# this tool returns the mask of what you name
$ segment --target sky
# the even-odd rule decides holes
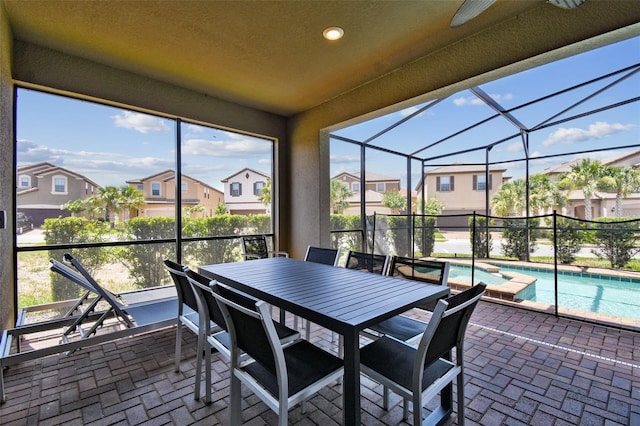
[[[26,89],[19,89],[17,107],[18,166],[47,161],[81,174],[101,185],[123,186],[127,180],[143,178],[168,169],[175,169],[176,121],[155,116]],[[513,117],[526,128],[531,130],[548,121],[552,122],[616,103],[640,97],[640,37],[636,37],[481,85],[480,89],[507,110],[531,103],[512,112]],[[443,158],[436,157],[501,141],[490,152],[490,162],[517,160],[524,158],[523,142],[518,129],[503,118],[490,119],[496,113],[466,89],[442,100],[419,115],[372,140],[369,144],[425,159],[429,168],[452,163],[480,163],[485,161],[485,150]],[[532,174],[573,159],[576,155],[535,160],[543,156],[627,145],[640,145],[640,101],[591,115],[587,115],[528,133]],[[183,123],[182,134],[183,173],[223,191],[222,180],[246,167],[270,174],[272,165],[272,149],[270,141],[221,130]],[[336,135],[364,142],[433,100],[370,121],[336,131]],[[346,171],[354,174],[360,170],[360,152],[358,146],[333,139],[331,143],[331,177]],[[406,185],[407,166],[404,157],[368,150],[366,165],[368,171],[401,178],[401,182]],[[634,65],[636,73],[627,76],[627,71],[538,102],[532,101]],[[506,175],[516,178],[524,175],[524,161],[501,164],[507,169]],[[636,147],[588,155],[593,158],[601,159],[640,149]],[[420,178],[420,160],[412,163],[412,187]],[[483,120],[488,122],[452,137],[448,137]],[[612,84],[625,76],[620,83]]]
[[[123,186],[129,180],[147,177],[168,169],[176,170],[175,156],[176,121],[160,117],[21,88],[18,92],[17,113],[17,166],[42,162],[49,162],[81,174],[102,186]],[[271,141],[222,130],[182,122],[182,173],[224,191],[222,180],[247,167],[271,175],[272,151]]]
[[[589,115],[583,113],[640,97],[640,36],[617,43],[577,55],[481,85],[480,89],[506,110],[519,107],[511,112],[516,125],[502,118],[489,119],[497,113],[468,90],[454,94],[438,102],[415,117],[376,137],[381,132],[434,100],[334,132],[335,135],[361,141],[373,138],[368,144],[407,154],[413,154],[426,162],[427,170],[451,163],[485,163],[485,149],[440,159],[436,157],[502,141],[494,146],[489,155],[490,163],[524,159],[523,141],[517,124],[529,130],[530,173],[535,173],[575,158],[587,156],[597,159],[604,159],[640,149],[640,102],[632,102],[616,108]],[[333,139],[331,153],[331,173],[333,177],[342,172],[358,172],[360,168],[360,155],[357,146]],[[406,183],[406,160],[374,150],[367,150],[367,169],[388,176],[399,176]],[[542,159],[538,157],[630,145],[639,146],[613,151]],[[524,176],[525,168],[524,161],[499,164],[506,169],[506,175],[515,178]],[[416,184],[420,176],[420,161],[416,161],[415,171],[412,175],[412,187]],[[487,122],[453,137],[449,137],[483,120]],[[576,116],[580,117],[548,127],[543,125]],[[617,74],[590,84],[582,84],[612,73]],[[562,93],[539,102],[532,102],[557,92]],[[635,73],[628,75],[631,71],[616,72],[634,66]],[[580,85],[571,91],[565,89]]]

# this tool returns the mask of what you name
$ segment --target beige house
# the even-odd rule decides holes
[[[100,186],[84,176],[62,167],[46,162],[17,167],[16,192],[17,211],[22,212],[31,217],[35,226],[41,225],[45,219],[71,215],[68,211],[62,210],[61,206],[71,201],[87,198],[95,194]]]
[[[603,217],[616,217],[616,194],[600,191],[595,191],[591,200],[592,218]],[[562,214],[582,219],[585,218],[585,201],[584,193],[580,190],[573,190],[568,193],[568,199],[567,206],[563,209]],[[636,150],[613,157],[602,160],[601,163],[608,166],[622,166],[640,169],[640,150]],[[635,192],[622,199],[623,211],[623,216],[640,216],[640,193]],[[560,175],[570,171],[572,166],[583,159],[575,159],[554,167],[545,169],[542,173],[548,174],[553,179],[558,179]]]
[[[406,190],[401,187],[400,179],[370,172],[367,172],[365,176],[364,191],[365,189],[365,209],[367,216],[376,212],[380,214],[392,214],[391,209],[383,205],[384,193],[390,191],[398,191],[401,195],[406,196]],[[349,207],[342,212],[345,214],[360,214],[361,198],[361,184],[360,173],[353,173],[343,172],[331,178],[342,183],[352,192],[352,196],[348,198]],[[412,195],[412,205],[415,211],[415,192]]]
[[[481,214],[486,214],[486,188],[489,188],[489,200],[493,197],[507,179],[504,175],[506,169],[492,166],[489,167],[489,182],[487,183],[485,166],[454,164],[454,165],[439,167],[424,173],[425,189],[425,200],[435,197],[444,207],[442,215],[467,214],[472,214],[474,211]],[[467,217],[455,217],[447,219],[443,218],[438,221],[440,225],[467,226]],[[418,200],[422,200],[423,182],[422,179],[415,188]]]
[[[262,193],[262,189],[270,179],[270,175],[266,173],[249,168],[245,168],[222,180],[224,184],[224,193],[227,209],[230,214],[237,214],[241,215],[270,213],[270,206],[262,203],[259,198]]]
[[[140,216],[146,217],[155,216],[175,216],[176,193],[175,172],[171,170],[166,170],[157,174],[143,178],[125,181],[127,184],[142,191],[145,197],[145,204],[139,207],[136,212],[131,212],[131,217]],[[203,182],[182,174],[181,185],[181,201],[184,215],[184,209],[189,207],[202,206],[205,211],[193,213],[193,217],[208,217],[213,215],[219,203],[224,203],[224,193]]]

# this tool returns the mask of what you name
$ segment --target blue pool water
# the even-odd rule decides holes
[[[558,272],[558,304],[564,307],[586,311],[640,320],[640,279],[610,277],[587,273],[572,273]],[[498,265],[502,271],[510,271],[522,273],[536,278],[534,290],[523,296],[524,299],[554,305],[554,291],[555,281],[553,272],[541,269],[517,267]],[[498,285],[508,280],[476,268],[474,278],[476,282],[482,281],[488,284]],[[471,273],[471,267],[451,265],[450,274],[451,278],[459,277],[470,281]]]

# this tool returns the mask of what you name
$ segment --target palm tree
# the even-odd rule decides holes
[[[491,201],[493,212],[499,216],[507,216],[511,213],[518,215],[524,215],[526,206],[525,200],[526,188],[526,184],[524,179],[519,179],[503,184],[498,192],[494,196]]]
[[[115,215],[122,210],[121,198],[121,194],[118,188],[114,186],[105,186],[107,187],[99,188],[97,198],[107,210],[110,226],[112,230],[115,226]]]
[[[567,196],[566,192],[560,189],[557,185],[553,183],[548,175],[544,174],[537,174],[530,177],[530,188],[529,192],[530,196],[530,207],[534,214],[539,214],[541,210],[545,213],[549,209],[556,209],[564,207],[567,201]]]
[[[119,203],[122,209],[126,215],[125,219],[128,219],[129,214],[132,209],[135,209],[145,204],[145,197],[143,192],[136,188],[132,186],[122,186],[119,190],[120,194],[120,198]]]
[[[559,184],[560,189],[567,189],[582,190],[584,195],[585,207],[585,218],[588,222],[592,220],[592,206],[591,201],[598,184],[598,180],[602,177],[604,167],[598,160],[582,159],[579,163],[572,165],[570,171],[562,175]]]
[[[631,193],[640,190],[640,171],[634,169],[630,167],[606,166],[603,172],[603,177],[597,182],[597,189],[607,192],[616,192],[616,217],[623,217],[622,199],[627,197]]]
[[[267,212],[271,211],[270,210],[272,196],[271,198],[271,180],[269,179],[268,178],[266,184],[262,187],[260,195],[258,195],[258,199],[261,203],[267,207]]]
[[[330,198],[331,210],[333,213],[340,214],[350,205],[347,199],[354,194],[348,189],[346,185],[336,180],[331,180],[330,187]]]
[[[85,203],[84,200],[80,199],[75,199],[77,200],[70,201],[62,205],[62,209],[66,210],[70,212],[72,217],[76,217],[76,214],[80,213],[85,210],[87,208]]]

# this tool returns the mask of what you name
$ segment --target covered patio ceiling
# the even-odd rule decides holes
[[[559,8],[543,0],[497,1],[477,17],[457,28],[450,28],[450,22],[463,1],[280,1],[258,2],[228,1],[29,1],[3,0],[15,40],[32,44],[89,60],[250,107],[286,116],[297,114],[315,107],[396,71],[425,56],[482,34],[484,46],[452,59],[452,63],[472,65],[484,51],[489,51],[497,38],[514,38],[513,51],[524,50],[522,43],[538,43],[546,32],[544,27],[557,28],[567,19],[586,19],[595,26],[609,25],[611,30],[635,22],[629,9],[635,3],[623,1],[608,7],[589,1],[575,9]],[[540,33],[516,40],[516,34],[505,32],[498,27],[511,21],[517,29],[519,20],[541,22]],[[333,42],[322,39],[323,28],[336,25],[346,30],[343,39]],[[564,43],[570,43],[574,36],[568,31]],[[593,28],[594,34],[604,30]]]

